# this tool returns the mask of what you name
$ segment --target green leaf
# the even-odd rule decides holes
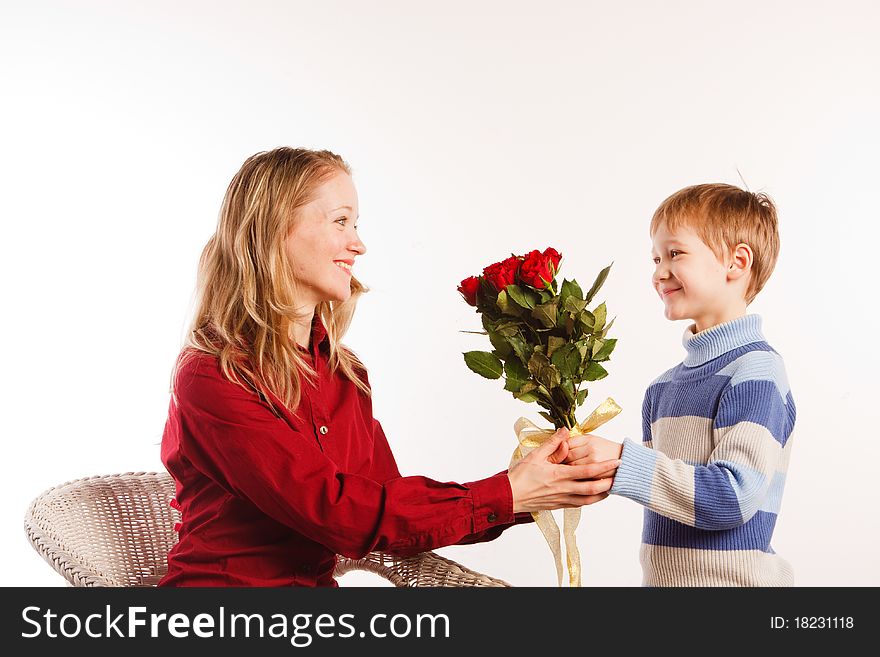
[[[595,357],[599,350],[601,350],[605,343],[605,341],[601,338],[595,338],[592,346],[591,353],[591,357],[593,360],[597,360]]]
[[[562,302],[567,298],[573,297],[577,300],[583,300],[583,292],[576,280],[563,280],[559,295]]]
[[[520,390],[524,382],[520,380],[512,379],[509,378],[505,380],[504,390],[514,393],[518,393]]]
[[[545,355],[536,349],[532,355],[528,363],[528,370],[533,378],[538,379],[541,372],[544,368],[549,367],[551,363]]]
[[[505,385],[504,389],[513,392],[517,392],[521,390],[524,385],[530,378],[530,373],[518,359],[514,358],[505,362],[504,367],[504,372],[507,379]]]
[[[559,387],[558,388],[563,394],[566,400],[568,406],[574,404],[575,400],[575,392],[573,382],[570,378],[563,378]]]
[[[578,370],[581,363],[581,355],[577,348],[574,344],[568,343],[555,351],[551,359],[552,364],[556,366],[562,376],[570,378],[576,376]]]
[[[584,374],[584,380],[589,381],[593,381],[601,379],[607,376],[609,374],[601,364],[594,362],[590,362]]]
[[[537,300],[535,295],[525,290],[517,285],[508,285],[506,289],[507,296],[522,308],[530,310],[534,308]]]
[[[501,335],[507,338],[508,337],[519,335],[521,323],[517,321],[504,321],[497,324],[494,330]]]
[[[615,316],[607,325],[606,325],[602,332],[602,337],[604,337],[608,332],[612,326],[616,318]]]
[[[588,334],[593,332],[593,329],[595,325],[595,319],[594,314],[587,310],[583,310],[578,316],[578,320],[579,324],[583,327],[583,332]]]
[[[593,360],[598,361],[602,361],[607,360],[614,349],[617,343],[617,339],[609,339],[604,341],[603,347],[593,354]]]
[[[556,299],[551,301],[537,306],[532,310],[531,316],[538,320],[542,325],[548,328],[555,328],[557,320],[557,303]]]
[[[517,316],[521,313],[520,307],[510,300],[506,291],[501,291],[498,295],[496,304],[503,313],[507,315]]]
[[[507,337],[507,340],[511,346],[515,354],[517,355],[524,366],[528,363],[532,353],[531,347],[518,335]]]
[[[613,264],[613,263],[602,270],[601,270],[587,294],[585,298],[586,302],[589,303],[604,283]]]
[[[556,422],[554,418],[551,414],[547,412],[542,411],[538,413],[540,415],[546,419],[552,424],[555,426]]]
[[[596,333],[601,332],[605,324],[607,317],[607,310],[604,302],[593,311],[594,321],[593,332]]]
[[[555,366],[551,365],[543,371],[544,376],[539,381],[544,384],[547,388],[551,390],[559,385],[561,381],[561,376],[558,369]]]
[[[576,406],[581,406],[584,402],[588,394],[588,390],[585,388],[578,392],[576,400]]]
[[[573,314],[574,315],[578,315],[586,306],[586,301],[577,298],[573,296],[569,296],[564,299],[563,306],[564,310]]]
[[[501,375],[503,371],[503,367],[501,361],[494,355],[488,352],[482,351],[471,351],[463,354],[466,363],[469,368],[476,373],[488,379],[498,379]]]
[[[524,402],[534,402],[538,400],[537,389],[537,385],[533,382],[529,380],[522,387],[518,392],[513,393],[514,397]]]
[[[555,336],[550,336],[548,339],[547,351],[547,355],[551,357],[556,350],[566,344],[566,340],[563,338]]]
[[[544,386],[549,391],[558,386],[561,379],[559,371],[550,361],[545,355],[536,350],[529,361],[528,365],[528,369],[534,379]]]
[[[500,358],[505,359],[512,353],[512,348],[511,346],[505,337],[495,331],[489,331],[488,334],[490,342]]]

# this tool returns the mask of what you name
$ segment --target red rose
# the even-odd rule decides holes
[[[520,271],[520,279],[526,284],[537,289],[543,289],[549,286],[554,277],[554,272],[550,270],[553,265],[553,260],[550,256],[543,254],[536,250],[534,250],[525,255]]]
[[[462,281],[457,289],[468,304],[475,307],[477,304],[476,299],[480,284],[480,280],[478,277],[470,276]]]
[[[544,256],[549,258],[552,262],[554,275],[559,269],[559,265],[563,256],[555,249],[549,246],[543,253]]]
[[[499,292],[504,290],[507,286],[516,283],[516,277],[520,264],[519,258],[515,256],[511,256],[503,261],[488,266],[483,270],[483,274],[486,280]]]

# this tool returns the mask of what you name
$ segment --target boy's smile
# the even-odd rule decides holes
[[[740,285],[729,278],[730,263],[721,261],[693,230],[683,225],[671,230],[662,224],[653,235],[652,256],[655,266],[652,284],[665,306],[665,315],[669,320],[691,319],[696,323],[696,331],[701,331],[745,314],[746,306]]]

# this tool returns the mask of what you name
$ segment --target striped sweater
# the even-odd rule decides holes
[[[764,341],[759,315],[747,315],[694,334],[691,326],[682,339],[687,352],[685,361],[657,378],[646,391],[643,408],[643,443],[624,440],[622,459],[611,492],[631,499],[645,506],[640,560],[646,586],[792,586],[794,577],[790,565],[776,554],[770,544],[781,501],[790,454],[792,432],[796,411],[781,357]]]

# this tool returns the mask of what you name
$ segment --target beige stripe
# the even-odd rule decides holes
[[[695,516],[694,503],[695,497],[694,468],[680,460],[673,460],[662,454],[658,454],[651,487],[650,508],[664,516],[692,526],[695,526]]]
[[[709,460],[713,445],[713,419],[693,416],[659,418],[652,425],[652,433],[655,448],[673,459],[679,459],[695,463],[704,464]]]
[[[640,550],[640,560],[643,571],[643,585],[648,586],[712,586],[717,587],[740,586],[782,587],[794,586],[793,571],[789,563],[777,555],[755,550],[722,551],[681,548],[643,544]]]
[[[742,421],[730,427],[726,427],[715,431],[716,441],[716,447],[712,454],[712,461],[727,461],[742,465],[764,474],[769,478],[778,469],[782,453],[782,448],[767,428],[759,424]]]
[[[793,434],[786,442],[785,447],[782,448],[781,455],[777,468],[780,472],[788,472],[789,463],[791,456],[792,441]]]

